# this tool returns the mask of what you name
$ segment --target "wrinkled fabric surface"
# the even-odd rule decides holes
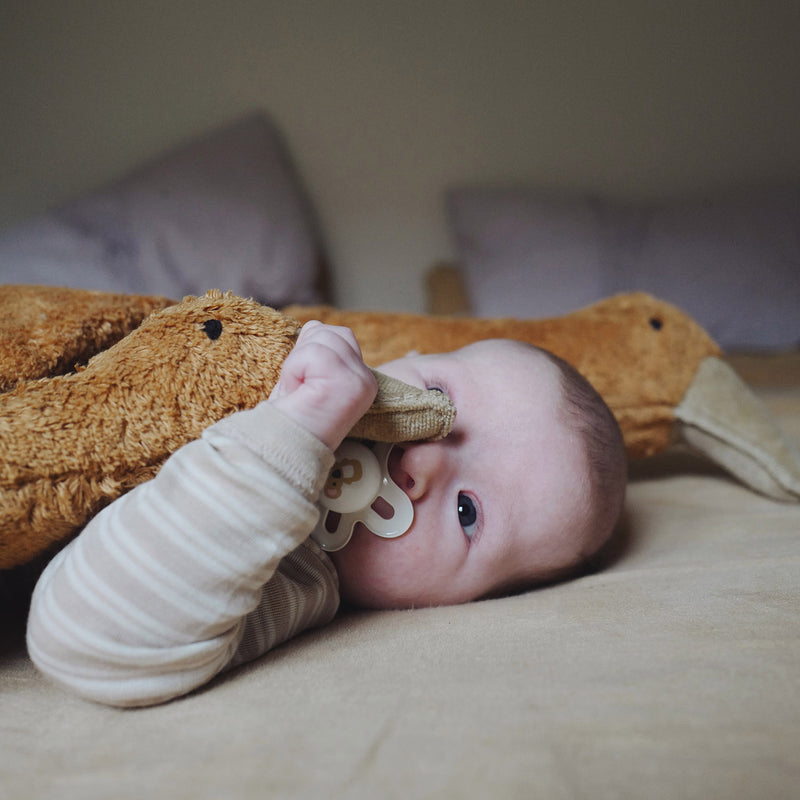
[[[0,798],[9,798],[313,798],[473,798],[794,798],[800,781],[800,505],[761,498],[694,456],[671,451],[634,467],[620,546],[604,570],[567,583],[515,597],[446,608],[352,614],[282,646],[260,661],[230,673],[199,692],[164,706],[138,711],[123,711],[93,705],[62,692],[34,671],[19,634],[5,635],[0,653]],[[800,385],[757,391],[793,441],[800,444]]]

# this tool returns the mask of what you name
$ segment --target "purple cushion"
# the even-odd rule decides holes
[[[645,290],[677,305],[697,320],[726,349],[782,349],[800,345],[800,186],[747,191],[711,199],[665,204],[644,211],[624,237],[611,287],[614,291]]]
[[[570,198],[519,188],[474,188],[452,190],[447,197],[448,215],[455,240],[456,252],[463,269],[467,289],[474,312],[482,316],[538,317],[559,315],[592,302],[603,295],[609,269],[602,208],[589,197]]]
[[[318,289],[323,254],[307,201],[275,128],[263,115],[254,115],[189,143],[146,165],[116,183],[41,216],[0,233],[0,282],[57,285],[170,296],[177,299],[215,287],[279,306],[290,302],[311,303],[322,301]]]
[[[467,187],[448,192],[447,203],[458,259],[462,263],[474,312],[478,315],[536,317],[559,315],[614,293],[643,290],[670,301],[692,315],[726,349],[780,349],[800,346],[800,186],[777,186],[720,195],[706,200],[686,199],[667,203],[630,206],[583,196],[557,197],[532,188],[506,189]]]

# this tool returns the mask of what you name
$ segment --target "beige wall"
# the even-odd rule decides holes
[[[626,196],[652,196],[779,177],[800,177],[800,5],[794,0],[583,1],[524,2],[520,0],[279,2],[249,0],[148,2],[30,0],[2,4],[0,24],[0,225],[40,210],[111,179],[161,149],[253,108],[268,109],[284,132],[318,210],[332,256],[342,306],[421,309],[421,273],[431,261],[451,254],[442,202],[442,190],[456,181],[525,181],[598,190]]]

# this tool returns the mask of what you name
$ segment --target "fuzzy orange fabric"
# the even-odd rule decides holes
[[[54,287],[19,285],[5,285],[0,292],[0,392],[10,391],[19,381],[63,374],[88,361],[91,356],[109,347],[133,330],[153,311],[172,305],[174,301],[164,297],[138,296]]]
[[[347,312],[325,307],[290,306],[284,310],[302,322],[312,319],[353,328],[368,364],[377,365],[415,351],[422,353],[450,351],[477,340],[495,337],[517,339],[550,350],[577,368],[592,383],[611,408],[619,423],[631,458],[649,457],[669,446],[675,420],[674,408],[680,403],[704,358],[721,354],[718,346],[692,318],[673,306],[642,292],[615,296],[561,317],[533,320],[468,318],[374,312]]]
[[[17,566],[66,541],[96,512],[128,489],[154,476],[169,454],[201,434],[206,427],[237,410],[249,408],[269,396],[301,327],[295,319],[252,301],[214,290],[199,298],[189,297],[152,314],[129,334],[70,374],[31,380],[13,380],[17,387],[0,397],[0,569]],[[446,436],[456,415],[451,401],[439,393],[421,391],[384,376],[378,376],[378,396],[353,433],[385,442]],[[151,305],[163,305],[160,299],[106,297],[112,319],[130,320]],[[87,341],[79,324],[57,332],[70,354],[98,343],[99,336]],[[25,370],[49,368],[50,358],[34,358],[38,342],[52,342],[57,336],[26,340],[19,332],[15,339],[29,346],[31,358],[23,359]],[[66,304],[65,319],[75,320],[82,293],[47,293],[42,296]],[[33,327],[57,326],[58,316],[51,307],[44,322],[34,321]],[[98,296],[87,293],[88,307],[99,318]],[[27,309],[20,317],[23,330],[31,327]],[[27,287],[33,300],[40,287]],[[26,293],[19,286],[14,294],[18,300]],[[94,319],[90,331],[104,330]],[[11,329],[12,318],[3,323]]]
[[[424,353],[452,350],[480,339],[505,336],[547,348],[575,366],[595,385],[619,420],[630,457],[653,456],[674,441],[684,442],[707,456],[754,489],[778,500],[800,500],[800,463],[765,410],[754,401],[748,389],[719,358],[719,348],[691,318],[674,307],[643,293],[616,296],[562,317],[541,320],[481,319],[375,312],[344,312],[325,307],[292,307],[280,313],[247,300],[214,292],[173,305],[166,299],[18,285],[0,290],[0,387],[17,387],[0,396],[0,569],[22,564],[51,545],[61,545],[97,510],[121,492],[154,474],[169,453],[225,414],[251,405],[268,395],[302,322],[314,318],[354,329],[368,363],[375,366],[415,350]],[[395,441],[446,435],[455,413],[451,402],[438,392],[422,392],[379,375],[379,397],[352,433],[368,438]],[[138,324],[151,309],[161,309]]]
[[[294,344],[298,323],[272,310],[244,300],[234,305],[218,293],[211,298],[169,307],[144,321],[134,332],[98,355],[76,373],[17,385],[16,389],[2,396],[0,442],[4,454],[0,470],[0,565],[5,568],[25,562],[54,543],[61,542],[110,500],[155,474],[166,455],[197,436],[214,421],[264,396],[264,387],[274,385],[284,358]],[[221,323],[221,332],[216,338],[204,327],[210,319]],[[214,368],[232,360],[240,367],[235,371]]]
[[[574,365],[594,384],[618,418],[631,457],[652,456],[669,445],[675,424],[675,411],[703,360],[720,350],[694,321],[674,307],[645,294],[619,295],[563,317],[541,320],[479,319],[378,312],[345,312],[326,307],[290,307],[282,313],[248,300],[215,292],[174,305],[167,299],[18,285],[0,292],[5,316],[0,327],[0,381],[16,388],[0,395],[0,568],[17,565],[70,538],[93,514],[124,491],[155,474],[165,457],[218,419],[268,396],[302,323],[314,318],[353,328],[368,364],[375,366],[415,350],[423,353],[452,350],[479,339],[505,336],[547,348]],[[453,408],[446,399],[415,396],[406,386],[383,386],[382,395],[354,433],[392,441],[443,435],[452,423]],[[154,308],[158,312],[139,323]]]

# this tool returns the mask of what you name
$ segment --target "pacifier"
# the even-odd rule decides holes
[[[335,462],[317,502],[321,516],[311,536],[323,549],[330,552],[342,549],[350,541],[356,523],[361,522],[372,533],[383,538],[395,538],[405,533],[411,526],[414,515],[413,504],[407,495],[391,478],[388,468],[388,458],[393,445],[389,443],[376,443],[369,446],[356,440],[346,439],[335,453]]]

